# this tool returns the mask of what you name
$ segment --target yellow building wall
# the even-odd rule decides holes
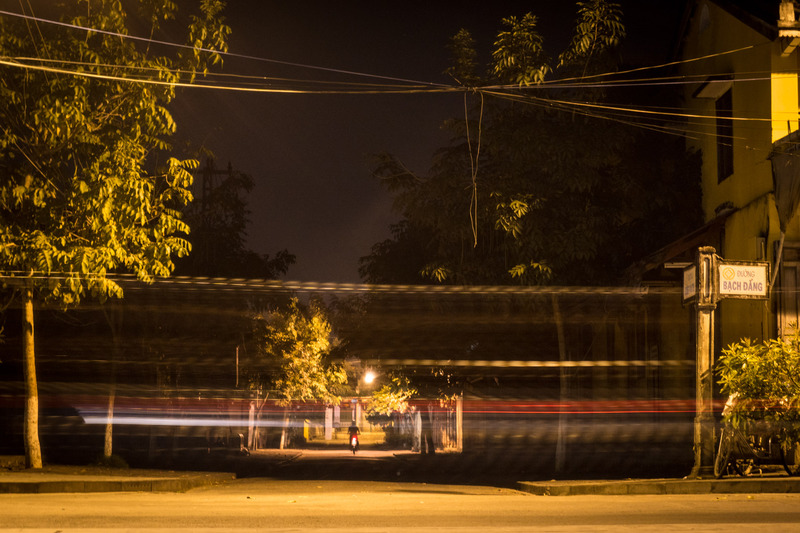
[[[798,64],[800,64],[800,56],[796,51],[783,58],[781,47],[782,45],[780,39],[772,43],[771,66],[771,105],[772,127],[772,141],[774,142],[784,137],[790,133],[800,128],[800,120],[798,120]]]
[[[726,221],[722,248],[716,252],[726,260],[774,262],[779,229],[773,194],[772,164],[769,158],[773,143],[800,128],[798,120],[798,51],[782,58],[780,39],[772,41],[709,0],[699,0],[682,43],[682,59],[706,58],[683,63],[681,73],[697,83],[687,84],[684,95],[687,114],[687,145],[701,150],[703,157],[703,208],[706,221],[716,218],[719,208],[728,205],[737,210]],[[775,301],[721,300],[717,317],[717,345],[724,347],[745,337],[757,340],[776,336]],[[733,123],[733,175],[718,183],[715,97],[699,98],[697,92],[711,75],[732,75]],[[800,241],[800,222],[796,216],[787,230],[786,241]]]
[[[703,155],[703,208],[707,222],[716,217],[717,208],[730,201],[734,207],[742,207],[772,189],[771,166],[767,158],[771,149],[771,81],[765,73],[772,62],[773,44],[714,3],[701,0],[687,34],[683,51],[683,59],[706,58],[701,60],[684,63],[682,73],[697,82],[687,85],[684,98],[688,113],[687,140],[691,147],[700,149]],[[717,144],[715,98],[697,98],[694,94],[712,74],[733,74],[733,113],[734,117],[732,142],[734,149],[733,175],[718,184],[717,171]]]

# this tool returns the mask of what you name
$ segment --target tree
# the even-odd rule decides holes
[[[617,61],[616,48],[625,36],[618,5],[602,0],[579,2],[578,22],[570,47],[550,63],[537,28],[538,20],[534,15],[507,18],[494,44],[489,76],[477,81],[474,42],[464,29],[450,41],[454,65],[447,72],[457,80],[468,80],[474,103],[467,118],[448,120],[455,141],[438,151],[428,176],[417,176],[389,153],[378,155],[372,172],[395,197],[395,208],[404,218],[393,229],[393,238],[373,246],[371,254],[361,259],[360,273],[367,282],[404,282],[412,271],[431,282],[461,284],[594,284],[615,282],[624,268],[653,249],[690,230],[702,219],[698,195],[686,193],[699,191],[699,154],[686,154],[682,139],[647,129],[636,129],[626,122],[566,104],[571,101],[602,102],[606,91],[578,80],[593,74],[612,71]],[[540,84],[552,74],[579,79],[558,89]],[[529,87],[540,87],[534,94]]]
[[[347,383],[347,374],[342,366],[329,361],[330,352],[338,343],[321,302],[313,301],[306,307],[300,305],[296,298],[292,298],[285,307],[271,309],[256,316],[256,338],[270,369],[268,375],[273,389],[277,391],[278,403],[287,408],[281,441],[281,449],[287,444],[288,408],[294,402],[319,401],[328,404],[338,404],[341,400],[339,389]]]
[[[250,222],[246,196],[254,186],[252,177],[235,169],[229,164],[227,170],[215,170],[213,159],[209,158],[206,167],[199,172],[202,183],[201,193],[187,209],[185,215],[192,232],[187,238],[192,246],[192,253],[177,261],[176,274],[221,277],[236,277],[273,279],[286,273],[296,257],[285,250],[278,251],[274,257],[260,254],[246,247],[247,227]]]
[[[372,394],[367,406],[367,410],[370,415],[381,415],[388,416],[394,413],[405,413],[408,408],[408,401],[419,392],[412,385],[408,376],[401,373],[393,373],[388,376],[388,382],[384,384]]]
[[[430,282],[467,285],[617,284],[625,268],[652,250],[689,231],[701,222],[699,154],[686,154],[682,139],[662,134],[660,125],[644,124],[645,128],[635,129],[628,118],[611,115],[600,105],[585,106],[577,104],[601,104],[608,96],[601,84],[586,83],[592,75],[613,72],[619,61],[617,50],[625,35],[620,6],[605,0],[578,2],[578,19],[571,45],[552,62],[538,31],[539,20],[533,15],[506,18],[494,44],[487,76],[478,76],[472,38],[464,29],[450,42],[454,66],[446,72],[457,80],[470,80],[465,83],[465,117],[446,122],[454,141],[437,152],[428,176],[418,176],[390,154],[378,155],[373,172],[394,196],[394,206],[403,217],[391,239],[373,246],[371,254],[361,259],[360,273],[367,282],[398,283],[413,271]],[[558,295],[552,294],[550,301],[559,359],[566,362],[568,338]],[[564,413],[559,418],[556,469],[564,464],[567,431]],[[561,399],[568,401],[566,366],[560,368]],[[546,85],[542,82],[556,75],[566,83]]]
[[[64,5],[62,20],[72,26],[35,23],[6,16],[0,18],[0,54],[3,58],[0,80],[0,243],[0,266],[7,282],[16,289],[23,308],[23,347],[26,388],[25,431],[26,465],[35,469],[43,466],[38,436],[38,408],[34,340],[34,301],[51,301],[67,307],[86,297],[122,297],[122,288],[107,276],[121,270],[133,271],[142,282],[169,275],[174,268],[173,257],[189,253],[189,243],[178,235],[189,231],[179,212],[191,199],[189,188],[196,162],[162,156],[170,148],[167,139],[177,128],[165,106],[175,97],[175,82],[189,82],[220,60],[230,31],[220,14],[225,4],[218,0],[202,0],[199,13],[191,16],[188,29],[188,45],[172,57],[155,55],[148,44],[126,38],[133,20],[146,21],[153,33],[177,15],[175,2],[141,2],[134,14],[119,0],[84,0]]]

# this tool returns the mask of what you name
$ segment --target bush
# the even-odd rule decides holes
[[[729,401],[723,413],[724,421],[734,427],[751,432],[757,425],[766,425],[781,434],[783,440],[797,440],[800,436],[800,331],[785,339],[771,339],[755,345],[750,339],[743,339],[723,350],[715,369],[722,392],[728,395]]]

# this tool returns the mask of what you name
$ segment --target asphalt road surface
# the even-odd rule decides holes
[[[0,531],[36,530],[68,533],[80,531],[166,531],[177,533],[185,531],[214,532],[251,530],[270,531],[311,531],[336,533],[478,531],[482,532],[541,531],[564,532],[586,531],[611,532],[699,531],[726,532],[751,531],[788,532],[800,529],[800,494],[657,496],[581,496],[559,497],[534,496],[505,488],[469,485],[449,485],[397,482],[323,480],[278,480],[266,478],[247,478],[212,487],[174,493],[0,494]]]
[[[529,450],[503,450],[469,454],[441,453],[429,456],[416,453],[363,448],[355,456],[345,448],[289,450],[282,452],[274,450],[258,451],[247,457],[240,457],[227,464],[208,465],[206,469],[235,472],[238,477],[269,477],[286,480],[318,479],[348,481],[360,481],[422,482],[443,484],[488,485],[516,489],[518,481],[546,481],[556,477],[560,479],[596,479],[611,476],[616,479],[635,478],[681,478],[690,472],[691,464],[665,471],[650,470],[638,471],[609,461],[601,462],[577,463],[568,470],[556,476],[550,465],[543,465],[536,461],[537,455]],[[184,470],[198,469],[198,462],[183,465]]]

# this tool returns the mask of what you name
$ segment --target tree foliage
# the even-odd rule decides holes
[[[699,154],[686,154],[682,139],[647,129],[641,129],[569,102],[599,102],[608,95],[600,88],[575,84],[559,88],[542,88],[533,93],[527,87],[539,85],[547,76],[580,77],[610,70],[617,61],[616,48],[625,34],[618,5],[602,0],[578,2],[579,14],[574,39],[554,65],[547,57],[535,15],[507,18],[494,46],[488,77],[476,84],[471,111],[464,117],[448,121],[444,126],[453,132],[453,142],[438,151],[428,176],[418,176],[390,154],[377,155],[372,172],[394,196],[394,208],[404,219],[393,228],[392,238],[373,246],[371,254],[361,259],[360,272],[365,281],[379,283],[406,282],[413,271],[417,282],[467,284],[613,283],[629,264],[701,223],[699,184]],[[470,79],[473,40],[464,29],[450,42],[455,65],[449,72],[457,79]]]
[[[23,309],[23,355],[26,387],[25,426],[26,465],[36,468],[42,466],[38,434],[38,403],[34,342],[34,299],[51,300],[65,306],[75,304],[88,295],[102,299],[122,296],[121,287],[107,276],[115,271],[133,271],[142,282],[169,275],[174,268],[173,257],[188,254],[190,244],[180,236],[190,230],[181,217],[181,209],[191,201],[191,170],[197,163],[164,156],[176,126],[166,107],[175,96],[175,83],[193,81],[195,76],[221,60],[229,31],[221,14],[224,4],[219,0],[201,0],[199,13],[191,15],[186,33],[188,45],[172,56],[156,55],[145,42],[126,38],[132,25],[145,23],[152,35],[177,16],[176,2],[136,2],[138,12],[127,9],[120,0],[82,0],[64,3],[60,8],[62,24],[47,24],[4,15],[0,19],[0,249],[0,270],[19,293]]]
[[[330,352],[338,343],[324,309],[319,302],[312,301],[307,307],[301,306],[297,299],[293,297],[286,307],[269,310],[256,316],[256,337],[269,366],[273,368],[271,375],[271,387],[277,391],[280,403],[287,405],[294,401],[321,401],[328,404],[338,404],[341,399],[338,391],[348,380],[343,366],[329,362]]]
[[[526,13],[520,20],[513,16],[502,20],[502,24],[507,28],[499,33],[492,53],[493,65],[492,71],[494,75],[520,85],[537,84],[543,82],[546,75],[550,71],[544,49],[544,40],[537,30],[538,18],[530,13]]]
[[[87,294],[100,297],[121,296],[121,289],[106,274],[122,269],[133,271],[143,281],[171,274],[174,256],[188,254],[189,244],[179,235],[189,231],[179,212],[192,198],[189,188],[195,162],[162,157],[176,126],[166,107],[175,96],[174,82],[187,81],[221,59],[218,53],[199,50],[225,50],[228,31],[220,14],[223,2],[203,0],[200,14],[192,17],[187,38],[195,48],[183,49],[175,58],[154,55],[146,46],[125,38],[131,16],[119,0],[83,0],[64,7],[64,22],[97,30],[88,32],[62,26],[38,24],[34,32],[25,21],[0,17],[0,55],[7,59],[0,78],[0,169],[0,267],[25,277],[37,272],[46,278],[33,286],[39,295],[71,305]],[[174,2],[141,2],[139,15],[151,23],[153,32],[177,14]],[[133,74],[145,75],[162,85],[124,81]],[[40,69],[48,65],[71,68],[76,74],[55,73]]]
[[[411,385],[411,381],[408,376],[398,373],[394,373],[389,376],[389,381],[383,385],[373,393],[367,405],[367,410],[370,415],[390,415],[393,413],[405,413],[409,406],[408,401],[418,393],[417,389]]]
[[[759,422],[765,422],[775,430],[782,430],[782,436],[796,442],[800,437],[800,331],[785,339],[770,339],[756,345],[749,339],[743,339],[723,350],[715,370],[723,394],[733,398],[724,415],[726,421],[735,427],[746,430],[750,429]]]
[[[586,2],[578,2],[578,19],[573,37],[569,47],[559,56],[558,66],[573,65],[583,65],[583,73],[585,73],[592,60],[598,55],[602,56],[606,51],[614,49],[620,45],[626,34],[622,21],[623,15],[619,5],[601,0],[590,0]]]

